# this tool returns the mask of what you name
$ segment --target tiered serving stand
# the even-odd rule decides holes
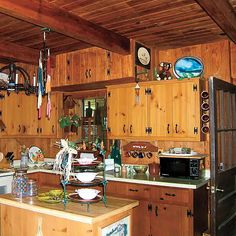
[[[101,189],[101,194],[98,194],[95,198],[90,200],[81,199],[78,193],[72,193],[68,195],[68,199],[69,199],[74,202],[76,202],[80,204],[86,204],[87,206],[87,211],[89,211],[89,208],[90,204],[96,203],[100,201],[103,201],[105,207],[107,202],[106,193],[106,189],[107,181],[105,175],[105,165],[104,161],[94,161],[90,164],[86,164],[86,165],[81,164],[78,162],[73,162],[72,165],[72,169],[75,174],[81,172],[91,172],[102,173],[102,175],[98,176],[96,176],[94,180],[90,182],[82,182],[78,180],[75,176],[71,176],[69,181],[67,183],[61,182],[64,189],[64,204],[67,204],[66,187],[67,185],[76,186],[79,188],[87,188],[100,187]]]

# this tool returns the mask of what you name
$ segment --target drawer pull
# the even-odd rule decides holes
[[[155,215],[158,216],[158,206],[156,206],[155,209]]]
[[[164,200],[165,199],[161,197],[160,200]]]
[[[136,189],[129,189],[129,191],[134,192],[138,192],[138,190]]]
[[[166,196],[170,196],[175,197],[177,195],[169,193],[165,193]]]

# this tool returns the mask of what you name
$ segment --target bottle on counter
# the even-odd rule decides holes
[[[19,198],[23,197],[28,196],[28,181],[27,172],[27,168],[17,168],[19,169],[15,169],[15,173],[13,174],[12,187],[12,194],[15,196],[13,197]]]

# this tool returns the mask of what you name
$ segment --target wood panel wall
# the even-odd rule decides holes
[[[204,65],[204,77],[207,78],[213,76],[232,83],[231,72],[236,73],[235,63],[236,59],[235,45],[231,44],[228,40],[222,40],[213,43],[203,44],[174,49],[167,50],[163,51],[159,51],[159,62],[167,61],[165,62],[171,62],[173,66],[176,60],[181,57],[186,56],[194,56],[199,57],[202,61]],[[230,48],[234,54],[230,55]],[[231,69],[232,66],[232,71]]]

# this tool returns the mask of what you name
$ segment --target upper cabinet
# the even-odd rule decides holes
[[[75,85],[94,82],[99,81],[103,81],[122,78],[127,77],[132,77],[134,72],[133,67],[133,60],[131,55],[126,56],[115,53],[102,49],[93,47],[95,48],[84,49],[79,51],[63,54],[58,55],[56,58],[56,66],[52,80],[52,86],[55,87],[67,85]]]
[[[200,124],[201,126],[200,117],[201,113],[200,106],[200,94],[202,81],[198,79],[188,79],[190,80],[176,81],[178,80],[163,81],[147,82],[139,83],[140,89],[137,96],[135,89],[135,84],[129,84],[121,86],[109,86],[108,89],[107,99],[108,109],[108,134],[109,138],[124,138],[135,137],[147,139],[171,140],[194,141],[200,141],[201,139]]]
[[[46,115],[46,111],[47,99],[45,96],[43,99],[42,111],[42,115],[41,119],[38,119],[37,102],[37,97],[33,95],[27,96],[23,93],[15,94],[17,93],[13,93],[8,96],[5,93],[5,98],[0,100],[0,104],[2,116],[1,118],[4,123],[6,127],[4,131],[0,132],[2,137],[13,136],[42,136],[55,137],[57,136],[58,116],[58,105],[60,102],[60,94],[51,94],[51,113],[50,120]]]

